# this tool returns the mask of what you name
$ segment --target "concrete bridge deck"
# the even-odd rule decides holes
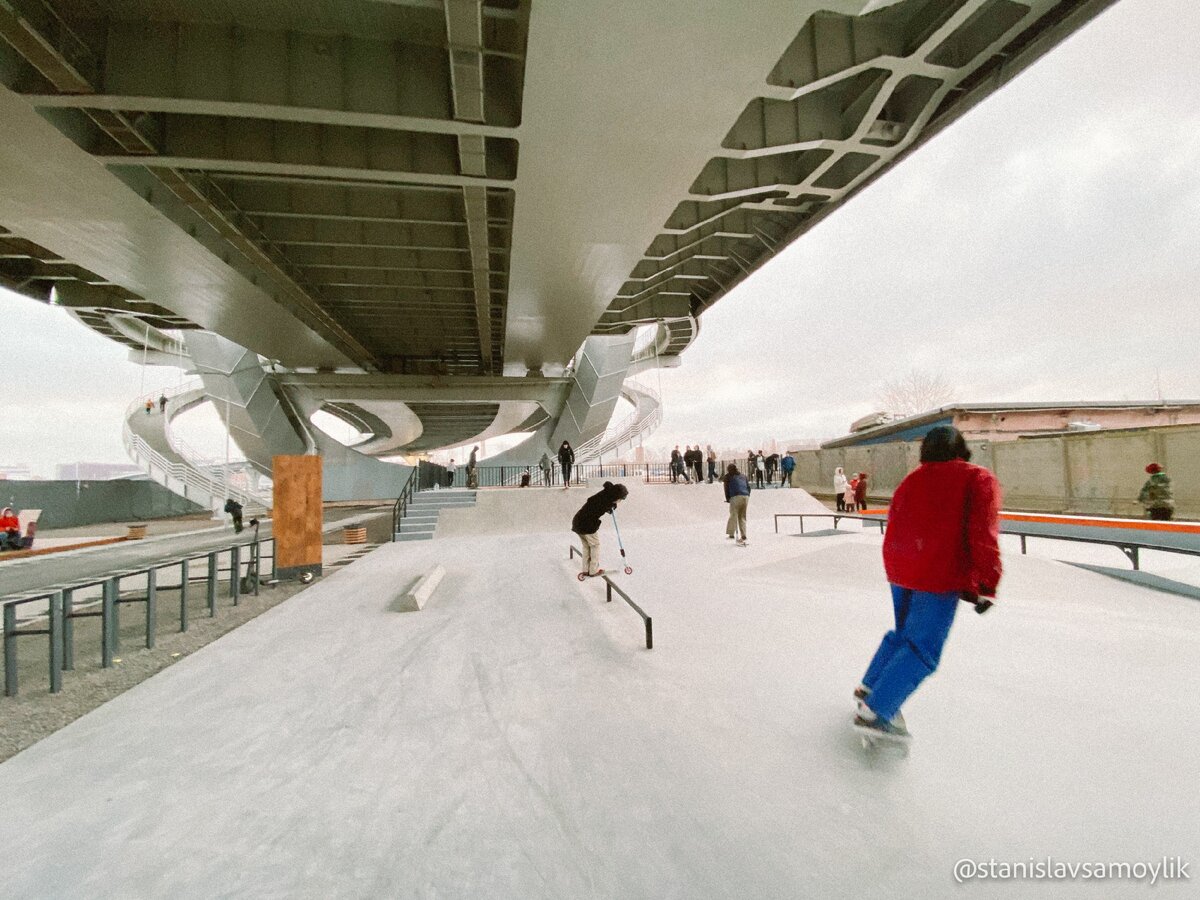
[[[801,537],[770,534],[771,512],[817,508],[801,491],[756,492],[751,499],[751,547],[739,550],[725,539],[718,486],[632,486],[620,524],[635,574],[623,582],[655,621],[655,650],[646,651],[635,614],[574,577],[562,512],[581,504],[585,492],[485,491],[476,510],[455,512],[434,542],[384,546],[0,766],[0,843],[9,848],[2,885],[9,897],[854,897],[962,896],[951,871],[957,859],[1152,862],[1197,848],[1194,662],[1200,655],[1200,605],[1033,556],[1007,554],[1001,604],[987,616],[961,615],[938,673],[905,708],[916,738],[909,759],[863,752],[849,729],[850,693],[890,617],[876,533]],[[391,613],[389,599],[438,562],[448,575],[422,613]],[[1145,885],[1080,885],[1037,884],[1037,896],[1131,896]],[[973,884],[977,896],[1024,896],[1031,886]],[[452,519],[476,516],[478,534],[462,533]],[[603,557],[616,563],[615,542],[605,523]],[[1165,896],[1186,896],[1192,885],[1159,884]]]

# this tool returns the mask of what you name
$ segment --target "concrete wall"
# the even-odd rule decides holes
[[[1146,478],[1144,467],[1153,460],[1162,464],[1172,480],[1178,518],[1200,519],[1200,426],[1186,425],[1173,427],[1092,432],[997,443],[970,441],[974,462],[993,470],[1003,486],[1006,509],[1141,517],[1145,513],[1136,498]],[[870,477],[870,498],[885,504],[900,481],[919,461],[919,442],[880,444],[863,447],[795,452],[794,485],[826,498],[831,497],[834,468],[840,465],[849,473],[866,471]]]
[[[38,528],[59,528],[110,522],[125,523],[157,518],[204,512],[204,508],[173,493],[155,482],[117,479],[98,481],[0,481],[0,506],[12,506],[17,509],[42,509]]]

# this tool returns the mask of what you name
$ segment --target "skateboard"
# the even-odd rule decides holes
[[[882,732],[855,724],[851,727],[857,732],[862,744],[863,749],[874,752],[883,749],[894,749],[900,752],[904,757],[908,756],[912,738],[911,735],[895,735]]]

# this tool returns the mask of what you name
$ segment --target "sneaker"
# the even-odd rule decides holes
[[[744,538],[740,538],[735,542],[739,546],[743,546],[743,547],[748,545],[748,540]]]
[[[876,733],[882,737],[905,741],[910,740],[911,735],[904,725],[894,720],[890,722],[876,715],[871,718],[866,718],[862,715],[857,715],[853,724],[857,728]]]
[[[735,535],[733,534],[727,534],[727,539],[734,539]]]
[[[859,686],[854,689],[853,695],[855,699],[861,701],[866,699],[870,695],[871,691],[869,687],[860,684]]]

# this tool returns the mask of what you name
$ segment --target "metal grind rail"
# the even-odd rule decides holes
[[[21,637],[47,635],[50,693],[60,693],[63,671],[73,671],[75,663],[74,620],[85,618],[101,618],[101,668],[111,668],[119,648],[120,606],[140,603],[145,604],[146,648],[153,649],[156,641],[158,608],[159,572],[178,567],[180,583],[161,586],[163,590],[179,588],[179,632],[187,632],[189,625],[187,602],[190,584],[204,584],[209,618],[217,615],[218,588],[223,576],[228,575],[228,596],[237,607],[243,590],[259,595],[264,545],[270,544],[271,580],[276,571],[274,538],[264,538],[190,556],[167,559],[145,567],[123,570],[3,601],[3,648],[6,697],[18,695],[18,663],[16,642]],[[144,594],[123,597],[120,592],[122,580],[145,576]],[[48,604],[48,610],[19,622],[17,614],[20,607],[40,602]],[[79,591],[100,587],[101,597],[76,605]],[[204,576],[191,577],[200,567],[191,565],[198,562],[203,566]],[[47,627],[31,627],[44,620]]]
[[[884,533],[887,521],[886,517],[871,515],[862,515],[850,513],[804,513],[778,513],[774,515],[774,527],[775,533],[779,533],[779,519],[784,518],[800,518],[800,533],[804,535],[804,518],[833,518],[833,529],[837,528],[838,521],[842,519],[852,519],[879,525],[881,534]]]
[[[652,618],[625,592],[610,579],[607,574],[599,576],[606,582],[606,602],[612,602],[614,592],[620,596],[643,620],[645,628],[646,649],[653,649],[653,637]],[[569,560],[578,554],[582,559],[582,552],[572,544],[569,548]]]

